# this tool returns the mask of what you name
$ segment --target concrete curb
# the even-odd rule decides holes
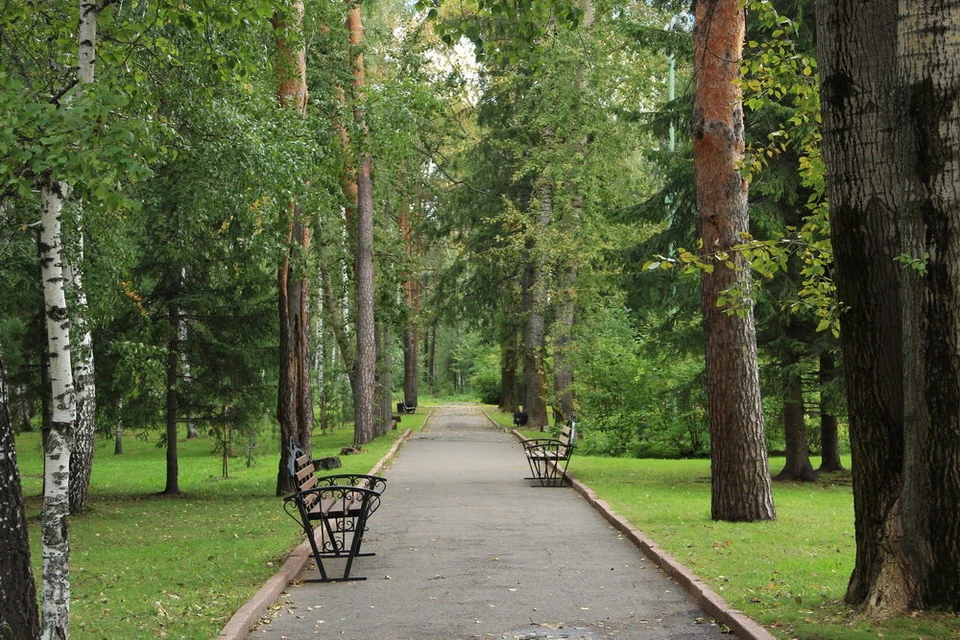
[[[291,552],[278,572],[268,579],[252,598],[245,603],[230,619],[217,636],[215,640],[242,640],[259,621],[264,612],[276,601],[287,587],[301,572],[309,560],[311,551],[309,542],[305,540]],[[408,428],[397,440],[391,448],[370,471],[370,475],[376,475],[396,454],[413,432]],[[425,426],[430,416],[423,422]]]
[[[662,549],[653,541],[626,519],[615,512],[608,503],[599,499],[592,489],[578,480],[568,472],[567,476],[570,480],[575,491],[582,495],[604,518],[626,538],[635,544],[641,551],[649,559],[696,600],[700,607],[719,623],[727,627],[734,636],[740,640],[776,640],[775,636],[740,611],[733,608],[695,574]],[[519,440],[527,439],[515,429],[510,432]]]

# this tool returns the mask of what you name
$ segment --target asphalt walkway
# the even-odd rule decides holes
[[[352,573],[368,580],[339,583],[294,583],[282,596],[271,619],[247,634],[248,640],[335,638],[362,640],[432,640],[481,639],[684,640],[729,638],[680,586],[668,578],[579,494],[570,488],[532,487],[522,449],[512,436],[495,427],[479,408],[461,405],[435,409],[423,431],[412,436],[384,473],[388,480],[381,507],[372,518],[363,546],[377,556],[356,559]],[[317,575],[312,561],[304,576]]]

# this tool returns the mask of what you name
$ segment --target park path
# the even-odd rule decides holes
[[[342,583],[298,583],[287,589],[272,620],[249,632],[248,640],[339,638],[359,640],[555,639],[608,640],[683,640],[728,638],[685,592],[650,563],[571,488],[537,488],[523,477],[529,474],[522,449],[513,437],[494,426],[479,408],[467,404],[436,408],[421,433],[413,435],[384,474],[388,480],[381,507],[371,520],[363,548],[378,555],[357,559],[352,573],[369,579]],[[311,562],[305,577],[317,573]]]

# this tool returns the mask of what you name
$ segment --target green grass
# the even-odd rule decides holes
[[[155,435],[148,441],[125,438],[123,456],[113,456],[113,440],[97,442],[88,511],[70,519],[71,571],[71,634],[73,638],[212,638],[240,606],[255,593],[302,538],[298,526],[283,513],[281,499],[274,497],[277,470],[276,435],[261,446],[253,467],[247,469],[242,458],[231,461],[229,479],[221,479],[221,458],[212,452],[213,442],[207,438],[179,442],[179,480],[183,495],[174,498],[158,495],[165,485],[165,450],[155,446]],[[40,571],[39,519],[42,487],[42,456],[38,434],[32,433],[17,437],[17,448],[31,533],[31,549],[39,587]],[[421,427],[427,412],[426,406],[413,415],[402,417],[401,428],[365,446],[364,453],[341,457],[344,472],[367,472],[389,450],[403,429]],[[313,448],[315,457],[335,455],[352,441],[352,430],[340,430],[328,435],[314,435]]]
[[[839,640],[960,638],[960,618],[954,615],[929,614],[897,617],[880,624],[860,620],[841,602],[853,567],[855,548],[852,497],[848,473],[824,477],[819,483],[773,483],[777,517],[775,522],[737,524],[710,521],[710,460],[683,460],[619,459],[574,455],[568,469],[616,510],[719,593],[727,602],[760,623],[778,637],[811,640]],[[500,425],[512,427],[512,417],[488,407],[488,414]],[[771,470],[778,472],[785,462],[781,457],[770,459]],[[543,436],[539,431],[524,430],[525,437]]]

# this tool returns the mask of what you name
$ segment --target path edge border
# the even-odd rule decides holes
[[[695,599],[699,606],[719,623],[728,628],[730,633],[740,640],[777,640],[775,636],[758,623],[739,610],[733,608],[694,573],[661,548],[650,538],[628,520],[615,512],[608,503],[598,498],[592,488],[577,479],[571,473],[567,472],[572,488],[578,493],[616,529],[627,539],[637,546],[642,553],[662,571]],[[527,439],[518,431],[512,428],[511,433],[520,441]]]
[[[216,640],[241,640],[252,630],[268,607],[278,600],[283,591],[301,572],[309,560],[311,551],[309,542],[305,540],[289,554],[278,572],[271,576],[252,597],[237,610],[216,637]],[[412,434],[412,429],[406,429],[387,452],[370,471],[370,475],[377,475],[395,455]],[[429,419],[429,414],[424,425]]]

